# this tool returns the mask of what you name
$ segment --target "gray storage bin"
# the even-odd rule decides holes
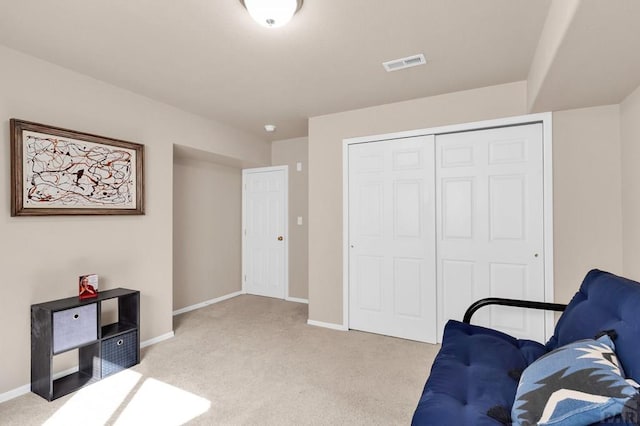
[[[102,341],[102,378],[137,364],[138,363],[137,356],[138,352],[137,347],[137,331],[135,330],[114,337],[106,339]]]
[[[60,311],[53,312],[53,352],[58,353],[97,340],[97,303],[91,304]]]

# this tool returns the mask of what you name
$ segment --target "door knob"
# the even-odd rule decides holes
[[[280,236],[276,239],[279,241],[283,241],[284,237],[283,239],[283,236]]]

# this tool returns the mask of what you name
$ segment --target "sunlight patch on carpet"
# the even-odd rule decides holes
[[[151,424],[174,425],[181,425],[195,418],[209,410],[211,402],[204,398],[149,377],[141,386],[115,423],[116,426]]]
[[[142,376],[134,371],[125,370],[79,390],[52,416],[44,424],[45,426],[104,425],[113,415],[130,393]]]

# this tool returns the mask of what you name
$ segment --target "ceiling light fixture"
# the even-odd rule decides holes
[[[293,16],[302,6],[303,0],[239,0],[247,10],[253,19],[261,25],[270,28],[274,28],[283,26],[289,22]]]

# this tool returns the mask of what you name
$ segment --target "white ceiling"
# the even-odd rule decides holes
[[[273,31],[256,24],[237,0],[0,0],[0,44],[172,105],[245,130],[271,141],[307,135],[307,117],[527,79],[535,52],[551,4],[548,0],[307,0],[289,25]],[[640,0],[556,0],[557,9],[575,4],[575,13],[561,35],[557,49],[538,92],[534,93],[532,111],[558,110],[621,102],[640,82]],[[381,62],[423,52],[428,65],[386,74]],[[265,134],[263,124],[277,124],[277,133]]]
[[[280,29],[265,29],[253,22],[238,0],[0,0],[0,44],[195,113],[236,126],[272,140],[307,135],[307,117],[526,79],[529,68],[549,5],[549,0],[308,0],[289,25]],[[423,52],[429,61],[426,66],[390,73],[384,71],[381,62]],[[274,135],[266,135],[262,126],[267,123],[277,124],[279,130]]]
[[[640,84],[640,0],[581,0],[577,9],[563,35],[552,63],[532,108],[535,111],[559,110],[619,103]]]

